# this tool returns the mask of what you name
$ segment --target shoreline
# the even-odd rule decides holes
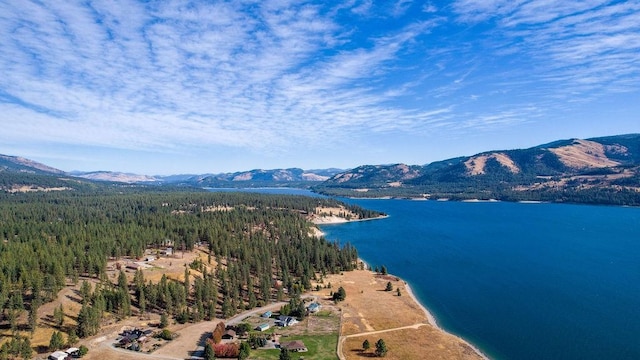
[[[317,218],[310,221],[316,226],[311,226],[311,235],[318,237],[325,237],[326,233],[321,230],[318,226],[325,225],[332,225],[343,224],[353,222],[360,222],[367,221],[384,219],[389,217],[389,215],[385,215],[373,218],[350,220],[348,220],[336,216],[330,217],[333,218],[329,221],[317,221],[316,222]],[[357,260],[366,264],[368,264],[361,259]]]
[[[404,279],[400,277],[393,274],[387,274],[395,277],[404,284],[406,292],[412,300],[424,313],[427,318],[428,324],[434,328],[442,332],[450,335],[454,337],[468,345],[472,348],[474,352],[484,360],[490,360],[490,358],[480,350],[480,349],[470,342],[462,337],[448,331],[443,328],[437,323],[437,319],[435,317],[423,303],[419,301],[418,297],[415,294],[410,284]],[[364,263],[364,269],[373,272],[369,264],[362,258],[358,257],[358,262]]]
[[[491,359],[476,346],[467,340],[458,335],[448,331],[441,327],[437,322],[436,318],[422,302],[420,302],[409,283],[404,279],[390,273],[390,275],[395,277],[404,284],[406,292],[414,303],[420,308],[427,318],[427,323],[438,331],[449,335],[468,345],[478,356],[485,360],[489,360]],[[353,222],[375,220],[387,218],[390,215],[379,216],[381,217],[353,220],[347,220],[341,217],[342,221],[332,223],[330,222],[313,222],[316,226],[312,227],[315,235],[324,237],[326,235],[319,227],[320,225],[343,224],[349,222]],[[357,261],[363,263],[365,269],[372,272],[370,264],[360,257],[358,257]]]
[[[376,217],[371,218],[357,219],[349,220],[341,217],[335,216],[324,216],[316,217],[310,220],[313,224],[318,225],[323,225],[342,224],[354,222],[360,222],[378,220],[385,219],[389,217],[389,215],[384,215]]]
[[[416,304],[420,308],[423,310],[428,320],[428,323],[435,328],[456,338],[468,345],[482,358],[486,360],[490,360],[491,359],[473,344],[467,340],[457,335],[446,330],[439,326],[436,319],[433,315],[424,304],[421,303],[413,291],[409,283],[403,279],[396,276],[401,281],[404,283],[406,291],[411,298]]]

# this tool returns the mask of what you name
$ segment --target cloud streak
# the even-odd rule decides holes
[[[329,143],[344,144],[371,136],[426,136],[445,133],[445,129],[470,132],[512,127],[540,117],[541,105],[560,106],[551,99],[594,98],[609,93],[637,91],[640,83],[640,5],[634,2],[519,0],[459,0],[448,6],[402,0],[383,5],[370,1],[351,0],[329,5],[323,2],[255,1],[229,1],[142,2],[131,0],[116,0],[43,2],[28,0],[17,2],[0,1],[0,70],[0,110],[3,114],[3,134],[0,139],[6,142],[30,141],[164,152],[185,151],[192,146],[204,148],[250,148],[252,152],[292,150]],[[503,101],[498,107],[490,101]]]

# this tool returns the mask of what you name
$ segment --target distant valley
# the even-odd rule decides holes
[[[8,191],[31,186],[35,189],[50,188],[88,188],[110,184],[204,187],[252,187],[283,186],[309,188],[326,195],[353,197],[394,197],[461,200],[475,199],[484,200],[573,202],[582,203],[640,205],[640,134],[623,135],[585,139],[560,140],[526,149],[497,150],[420,165],[395,164],[387,165],[365,165],[347,170],[336,169],[306,170],[297,168],[265,170],[261,169],[233,173],[156,176],[100,171],[67,173],[22,157],[0,155],[0,189]]]

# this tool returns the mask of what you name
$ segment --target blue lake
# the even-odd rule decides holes
[[[348,200],[352,203],[385,212],[391,216],[383,220],[321,226],[327,238],[356,245],[361,258],[373,266],[385,265],[389,271],[410,283],[422,303],[426,305],[445,329],[468,340],[490,357],[497,359],[640,359],[640,209],[633,208],[556,204],[478,203],[394,200]]]

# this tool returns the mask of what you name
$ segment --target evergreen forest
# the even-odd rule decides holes
[[[71,330],[81,338],[96,334],[106,313],[118,318],[151,312],[174,318],[178,323],[223,317],[310,289],[312,280],[323,274],[352,270],[356,266],[357,250],[350,245],[327,241],[312,234],[306,215],[315,213],[317,208],[342,206],[362,218],[370,218],[381,214],[326,198],[248,193],[222,193],[181,191],[129,190],[121,188],[117,190],[96,192],[68,191],[0,194],[0,327],[14,332],[33,330],[38,326],[36,313],[39,307],[55,299],[65,286],[79,285],[82,307],[78,315],[77,327]],[[179,280],[164,277],[155,282],[145,280],[143,271],[137,270],[132,281],[121,268],[116,282],[106,276],[108,262],[126,259],[137,259],[168,246],[178,251],[190,252],[196,247],[208,253],[207,261],[195,261],[185,268],[184,277]]]

